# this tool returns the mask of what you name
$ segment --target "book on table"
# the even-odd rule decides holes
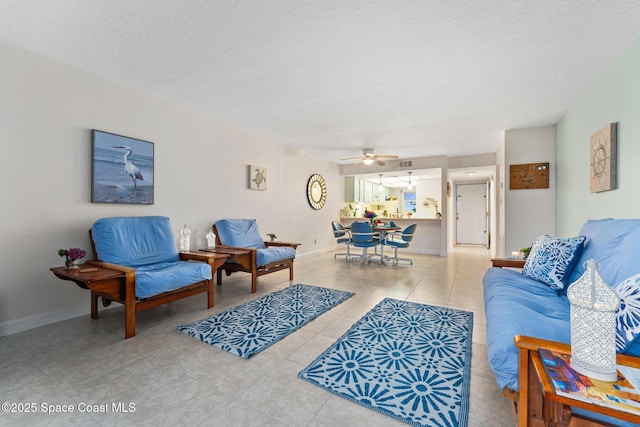
[[[553,386],[557,395],[565,396],[592,404],[609,407],[634,414],[640,415],[640,369],[618,365],[618,379],[614,382],[608,382],[595,379],[579,373],[570,366],[570,355],[546,349],[540,349],[539,353],[549,380]]]

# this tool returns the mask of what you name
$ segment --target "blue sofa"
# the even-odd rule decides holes
[[[489,361],[499,386],[507,394],[519,391],[518,376],[518,363],[519,353],[514,343],[514,336],[519,335],[535,337],[570,344],[570,305],[565,292],[554,290],[548,284],[526,277],[521,271],[493,267],[486,272],[483,279],[484,302],[486,317],[487,349]],[[572,271],[567,271],[566,286],[575,281],[583,274],[585,261],[594,258],[599,264],[599,272],[607,284],[614,287],[629,278],[640,273],[640,263],[637,258],[640,251],[640,219],[603,219],[586,221],[578,234],[585,237],[582,251]],[[622,353],[640,356],[640,342],[634,339],[629,342]]]
[[[169,219],[163,216],[145,216],[143,217],[118,217],[104,218],[95,222],[89,232],[91,241],[94,259],[87,263],[123,273],[121,277],[103,284],[99,289],[92,289],[92,317],[97,319],[97,305],[94,300],[101,296],[105,305],[109,305],[112,300],[125,305],[125,337],[129,338],[135,335],[135,313],[152,307],[202,292],[208,292],[208,309],[214,306],[214,293],[212,275],[212,270],[221,264],[219,255],[200,253],[179,253]]]

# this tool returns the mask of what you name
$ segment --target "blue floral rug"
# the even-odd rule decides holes
[[[295,331],[320,315],[354,295],[354,293],[301,284],[297,284],[272,293],[193,323],[179,326],[179,330],[204,342],[245,358],[263,350]]]
[[[415,426],[467,426],[471,360],[473,313],[464,311],[409,302],[386,298],[357,322],[340,338],[311,364],[299,373],[300,377],[347,399]]]

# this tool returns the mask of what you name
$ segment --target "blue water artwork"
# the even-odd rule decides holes
[[[99,203],[154,204],[154,143],[97,130],[92,130],[92,203]]]

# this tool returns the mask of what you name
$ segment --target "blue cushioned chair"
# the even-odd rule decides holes
[[[212,269],[215,260],[222,258],[216,254],[183,253],[178,252],[174,235],[168,217],[160,216],[146,216],[144,217],[118,217],[104,218],[95,222],[89,231],[94,259],[87,263],[123,273],[111,281],[99,282],[100,287],[92,288],[92,317],[97,318],[97,298],[102,297],[104,305],[109,305],[113,301],[125,304],[125,338],[135,336],[135,313],[153,307],[191,295],[204,292],[208,293],[208,309],[214,306],[214,293],[212,277]],[[186,262],[189,260],[202,262]]]
[[[379,243],[379,239],[376,238],[378,234],[374,232],[369,222],[354,222],[351,226],[352,243],[354,247],[362,248],[362,253],[359,259],[361,264],[370,261],[379,261],[367,255],[368,248],[373,247],[375,248]]]
[[[385,237],[383,244],[392,247],[394,250],[394,258],[389,258],[395,265],[400,261],[407,261],[412,265],[413,263],[411,259],[405,258],[399,258],[397,252],[399,248],[407,248],[412,240],[416,229],[416,224],[411,224],[404,229],[400,232],[388,233]]]
[[[341,223],[336,221],[332,221],[332,228],[334,236],[338,244],[346,244],[346,253],[338,253],[334,254],[334,260],[338,256],[345,256],[347,262],[351,256],[350,251],[350,247],[352,243],[352,239],[350,236],[350,234]]]
[[[238,271],[250,273],[252,277],[251,293],[255,293],[257,289],[257,277],[266,274],[285,269],[289,269],[289,280],[293,281],[293,265],[298,243],[274,242],[265,242],[262,238],[255,219],[223,219],[216,222],[213,226],[213,231],[216,235],[216,252],[221,253],[227,252],[229,256],[221,268],[217,272],[217,284],[221,284],[223,268],[227,276]]]

